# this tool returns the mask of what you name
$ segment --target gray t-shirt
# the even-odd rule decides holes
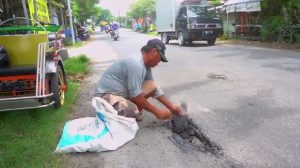
[[[147,68],[144,64],[142,55],[135,55],[130,57],[125,57],[114,62],[104,73],[100,79],[97,83],[96,88],[95,95],[105,93],[109,93],[127,98],[132,98],[142,93],[142,85],[144,81],[149,80],[153,80],[151,68]],[[158,97],[164,94],[162,90],[158,86],[154,97]]]

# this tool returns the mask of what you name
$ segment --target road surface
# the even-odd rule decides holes
[[[198,42],[186,47],[178,46],[176,41],[171,41],[171,45],[167,45],[166,55],[169,59],[169,63],[160,63],[153,71],[154,78],[168,96],[175,102],[187,102],[189,116],[205,133],[211,141],[219,145],[224,153],[223,157],[218,157],[208,152],[189,151],[185,153],[169,140],[171,133],[165,121],[158,121],[151,113],[146,113],[143,117],[143,121],[138,123],[140,128],[135,139],[115,151],[99,153],[68,154],[68,167],[90,168],[103,167],[115,168],[119,167],[138,168],[168,167],[173,168],[191,167],[206,168],[240,167],[259,168],[297,168],[300,164],[300,76],[300,53],[293,51],[224,44],[218,44],[214,46],[208,46],[204,43]],[[155,37],[146,35],[123,29],[120,33],[120,41],[113,41],[108,34],[97,32],[93,35],[91,40],[83,47],[70,50],[71,55],[85,54],[92,59],[92,69],[81,88],[79,96],[73,112],[73,118],[77,118],[96,115],[91,106],[91,101],[94,90],[95,84],[105,69],[116,59],[138,53],[141,47],[150,39]]]

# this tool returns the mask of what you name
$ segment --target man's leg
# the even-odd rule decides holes
[[[129,100],[126,99],[120,96],[118,96],[110,94],[105,94],[102,96],[101,97],[114,107],[115,110],[118,111],[118,115],[125,116],[125,117],[136,118],[138,121],[140,118],[140,112],[135,104]]]
[[[124,98],[123,97],[110,94],[105,94],[101,96],[104,99],[109,103],[117,110],[119,115],[127,117],[136,118],[139,122],[141,119],[142,111],[143,109],[138,107],[136,104],[131,101]],[[155,81],[145,81],[142,86],[143,90],[143,94],[145,95],[146,99],[154,96],[156,90],[156,86],[154,82]]]

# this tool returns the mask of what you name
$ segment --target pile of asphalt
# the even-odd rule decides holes
[[[192,119],[191,119],[186,115],[174,115],[171,120],[171,122],[169,122],[167,126],[172,130],[172,134],[169,138],[172,143],[185,153],[190,152],[194,153],[195,152],[201,152],[209,154],[217,159],[223,166],[224,167],[236,168],[240,168],[245,167],[240,163],[239,163],[225,154],[221,147],[210,139],[204,131],[194,123]],[[181,109],[185,112],[183,113],[187,114],[187,105],[185,104],[181,104]]]
[[[172,135],[170,138],[171,141],[184,152],[192,151],[207,152],[208,152],[218,157],[222,156],[223,154],[221,147],[215,143],[211,141],[208,137],[192,120],[193,119],[189,119],[187,115],[174,115],[171,121],[171,125]]]

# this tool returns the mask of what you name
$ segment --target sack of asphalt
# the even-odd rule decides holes
[[[119,116],[117,111],[107,102],[103,99],[99,97],[95,97],[92,101],[92,104],[96,112],[96,117],[91,117],[81,118],[70,121],[65,124],[61,138],[56,148],[55,152],[61,153],[82,152],[99,152],[111,150],[115,150],[126,143],[134,138],[138,130],[138,126],[136,120],[133,118],[128,118],[123,116]]]

